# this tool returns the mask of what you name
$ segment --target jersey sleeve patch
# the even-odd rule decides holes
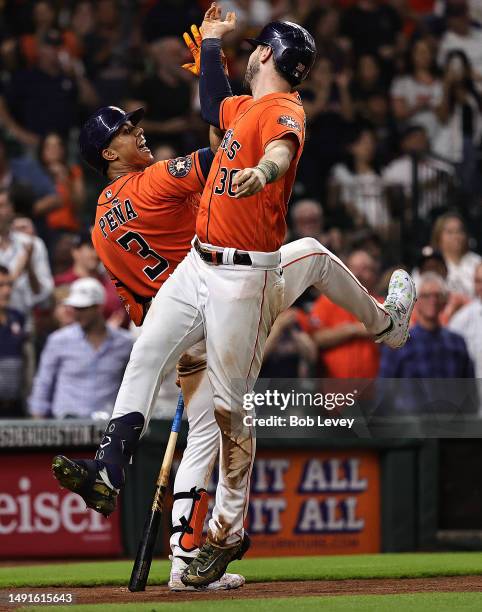
[[[301,127],[299,122],[297,121],[292,117],[288,115],[282,115],[278,118],[277,123],[283,125],[301,132]]]
[[[179,157],[174,159],[170,159],[167,164],[167,167],[169,174],[176,178],[182,178],[188,175],[191,170],[193,164],[192,157],[188,156],[186,157]]]

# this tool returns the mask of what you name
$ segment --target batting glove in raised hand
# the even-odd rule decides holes
[[[194,61],[191,63],[186,63],[182,65],[184,69],[199,77],[200,73],[200,66],[201,50],[202,36],[197,26],[194,23],[191,28],[192,38],[186,31],[183,35],[183,40],[191,53]],[[221,49],[221,59],[226,76],[229,76],[226,56]]]

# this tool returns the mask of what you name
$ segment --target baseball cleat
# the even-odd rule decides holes
[[[207,539],[201,548],[198,554],[184,570],[181,575],[181,581],[185,586],[202,587],[221,580],[225,573],[227,567],[230,562],[236,559],[241,559],[250,547],[250,541],[249,537],[246,533],[241,541],[231,546],[220,546]]]
[[[52,466],[52,470],[55,477],[61,486],[81,496],[85,502],[87,506],[107,517],[115,510],[116,504],[116,500],[119,490],[113,487],[109,479],[106,468],[101,461],[95,460],[71,460],[64,456],[60,455],[53,458]]]
[[[416,301],[416,292],[415,285],[410,275],[405,271],[401,269],[397,269],[393,273],[390,280],[388,294],[383,306],[390,316],[391,322],[389,327],[383,332],[376,337],[375,342],[380,343],[384,343],[388,346],[394,349],[400,348],[405,344],[409,337],[409,327],[411,315]]]
[[[187,561],[192,560],[186,557],[186,562],[183,558],[170,556],[172,563],[170,578],[168,584],[169,589],[174,592],[183,591],[204,591],[227,590],[237,589],[245,583],[245,579],[243,575],[235,574],[225,573],[220,579],[205,586],[198,587],[190,586],[186,586],[181,580],[181,575],[188,565]]]

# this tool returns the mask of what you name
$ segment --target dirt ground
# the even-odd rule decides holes
[[[323,595],[327,596],[348,595],[412,593],[419,592],[482,592],[482,576],[459,576],[418,579],[371,579],[353,580],[253,583],[247,584],[237,590],[213,592],[205,591],[171,593],[166,586],[156,586],[148,587],[145,592],[130,593],[126,587],[92,587],[55,589],[51,588],[23,589],[11,589],[16,593],[26,593],[30,591],[36,593],[57,593],[64,592],[74,593],[76,604],[99,603],[157,602],[156,603],[191,601],[195,598],[201,600],[263,599],[267,598]],[[16,608],[11,605],[4,607],[5,597],[9,590],[1,589],[0,594],[0,611],[11,611]]]

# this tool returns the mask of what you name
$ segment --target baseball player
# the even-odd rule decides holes
[[[270,38],[258,39],[248,67],[254,97],[230,98],[217,103],[219,114],[216,121],[229,135],[215,157],[202,198],[193,247],[155,297],[133,351],[107,432],[93,461],[63,463],[61,483],[81,493],[88,504],[106,513],[112,511],[116,495],[123,483],[122,469],[130,460],[142,431],[147,426],[157,387],[185,350],[206,336],[209,384],[214,397],[215,415],[221,431],[221,476],[208,538],[197,557],[182,574],[182,581],[191,586],[207,585],[220,578],[231,559],[242,556],[248,545],[241,526],[246,510],[250,468],[254,452],[253,431],[238,426],[243,393],[252,390],[260,365],[264,343],[275,316],[313,282],[334,301],[353,312],[379,340],[397,348],[406,341],[409,315],[415,298],[411,280],[402,270],[394,274],[385,307],[378,306],[340,261],[315,241],[308,238],[303,251],[282,269],[280,250],[285,228],[283,216],[304,138],[304,118],[299,100],[289,90],[304,77],[314,58],[314,46],[308,33],[294,24],[277,24],[267,27]],[[235,27],[232,18],[223,21],[209,17],[203,24],[204,38],[201,62],[219,61],[219,36]],[[289,50],[287,62],[281,58],[280,45]],[[108,159],[108,148],[98,151],[102,159]],[[248,115],[251,129],[243,125]],[[191,399],[199,388],[193,385]],[[238,154],[237,166],[231,164]]]
[[[79,143],[82,156],[89,165],[110,179],[99,197],[92,237],[93,243],[117,290],[133,322],[141,326],[151,301],[164,281],[186,255],[195,232],[195,220],[200,197],[214,155],[209,147],[186,156],[153,164],[153,157],[147,145],[142,128],[137,125],[145,112],[142,108],[127,113],[116,107],[105,107],[98,110],[83,126]],[[101,477],[92,496],[88,491],[85,500],[91,508],[94,503],[97,510],[109,515],[115,502],[111,491],[113,486],[120,487],[123,481],[122,469],[100,470]],[[63,485],[81,494],[91,485],[84,484],[80,489],[77,481],[64,473],[71,461],[58,456],[54,461],[54,473]],[[234,574],[225,574],[221,579],[209,585],[211,590],[236,588],[244,584],[244,577]],[[186,362],[180,372],[180,381],[197,369]],[[212,147],[217,150],[219,141],[211,130]],[[176,584],[171,578],[170,587],[176,589]],[[177,588],[187,588],[178,580]],[[82,462],[77,460],[77,467],[82,468]],[[174,569],[179,570],[179,561]]]

